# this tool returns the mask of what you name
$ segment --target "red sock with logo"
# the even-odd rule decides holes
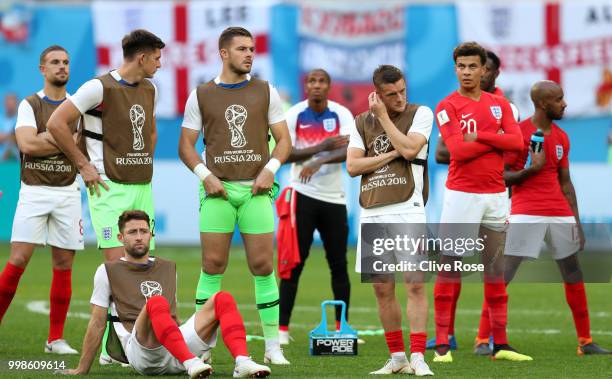
[[[427,338],[426,332],[419,332],[417,333],[410,333],[410,352],[413,353],[420,353],[424,354],[425,353],[426,343],[426,336]]]
[[[585,288],[583,282],[576,283],[564,283],[566,299],[572,313],[577,335],[579,341],[586,341],[591,340],[590,329],[590,322]]]
[[[150,297],[146,304],[147,312],[152,324],[153,330],[158,341],[181,363],[196,357],[190,351],[179,328],[170,313],[170,306],[167,300],[161,295]]]
[[[434,316],[436,335],[436,345],[449,344],[449,339],[448,339],[451,316],[451,310],[453,302],[454,283],[448,281],[448,278],[442,278],[439,273],[434,286],[434,308],[435,312]]]
[[[246,341],[246,332],[243,320],[237,308],[235,300],[229,292],[224,291],[220,291],[214,297],[215,314],[220,323],[220,327],[223,340],[226,346],[234,358],[238,356],[249,356]]]
[[[458,299],[460,295],[461,291],[461,282],[459,281],[455,283],[453,283],[453,294],[451,310],[448,335],[454,335],[454,330],[456,310]]]
[[[508,297],[506,291],[506,285],[502,282],[485,282],[484,287],[485,299],[488,305],[491,328],[495,344],[508,344],[506,331],[507,321],[507,305]]]
[[[403,339],[403,333],[401,329],[389,332],[385,332],[385,338],[390,354],[401,352],[405,352],[404,340]]]
[[[64,326],[70,303],[72,291],[71,286],[71,269],[65,270],[61,270],[53,269],[53,275],[50,293],[50,325],[48,339],[48,343],[63,337]]]
[[[25,269],[14,265],[8,262],[0,275],[0,323],[14,296],[20,279]]]
[[[488,342],[491,330],[491,327],[489,315],[489,308],[485,298],[483,300],[481,314],[477,338],[478,339],[477,343],[481,343]]]

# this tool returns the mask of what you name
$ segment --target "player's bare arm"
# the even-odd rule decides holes
[[[507,164],[504,171],[504,179],[506,186],[510,186],[520,184],[528,178],[536,174],[541,170],[544,165],[546,161],[544,149],[536,153],[529,149],[529,154],[531,158],[531,162],[530,166],[518,171],[512,171]]]
[[[76,165],[81,175],[83,180],[91,193],[95,192],[100,197],[100,185],[108,191],[109,187],[102,179],[97,170],[89,161],[85,155],[81,152],[77,146],[70,130],[69,125],[77,120],[81,114],[74,104],[69,99],[61,104],[52,114],[47,124],[47,129],[52,135],[61,151]]]
[[[60,152],[59,148],[53,144],[53,137],[47,132],[37,133],[37,129],[28,127],[20,127],[15,130],[16,139],[20,151],[25,154],[37,157],[42,157],[56,154]]]
[[[343,149],[346,154],[346,148],[348,145],[349,140],[349,136],[338,135],[338,136],[329,137],[320,143],[316,145],[302,149],[298,149],[293,146],[289,156],[286,162],[287,163],[304,161],[310,158],[314,155],[321,152],[326,151],[334,151],[339,149]],[[343,162],[344,160],[336,162],[325,162],[328,163],[334,163]]]
[[[203,173],[198,173],[196,167],[205,167],[203,162],[200,156],[197,152],[195,146],[199,137],[200,132],[199,131],[187,128],[181,128],[181,132],[179,140],[179,156],[181,160],[190,170],[195,172],[203,182],[203,185],[207,195],[213,197],[220,196],[227,199],[227,192],[219,179],[207,170]]]
[[[421,149],[427,142],[427,139],[422,135],[418,133],[410,133],[404,134],[398,130],[391,120],[385,105],[376,92],[371,92],[368,98],[370,111],[375,115],[381,124],[394,148],[404,159],[409,160],[414,159]],[[392,92],[388,93],[384,92],[384,96],[395,96],[396,94]],[[405,93],[405,88],[400,92]]]
[[[104,333],[106,327],[107,311],[108,308],[95,305],[92,304],[91,315],[83,342],[82,354],[77,368],[60,371],[59,373],[67,375],[83,375],[88,373],[101,344]]]
[[[569,168],[559,168],[558,173],[559,182],[563,193],[566,198],[575,217],[579,235],[580,243],[580,252],[584,249],[585,242],[585,238],[583,229],[580,220],[577,200],[575,191],[570,175]]]
[[[450,162],[450,153],[447,147],[442,138],[439,138],[436,146],[435,155],[435,159],[437,163],[442,164],[449,164]]]
[[[371,173],[394,160],[401,157],[400,153],[398,151],[394,150],[372,157],[366,157],[364,150],[356,148],[348,148],[347,153],[347,171],[352,178],[361,175]]]
[[[340,148],[327,155],[317,158],[305,163],[299,175],[300,179],[302,183],[306,183],[310,181],[311,177],[320,169],[322,165],[326,164],[335,163],[340,163],[346,161],[347,153],[347,148]]]
[[[252,189],[252,194],[259,194],[266,193],[271,189],[274,182],[274,176],[277,169],[275,160],[280,163],[278,166],[286,161],[290,154],[292,148],[291,139],[286,122],[282,121],[269,126],[273,137],[277,143],[271,154],[271,159],[258,175],[254,182]],[[274,165],[274,167],[268,166],[269,165]]]
[[[158,136],[157,131],[156,121],[156,117],[153,117],[152,122],[151,139],[152,149],[152,153],[154,156],[157,143]]]

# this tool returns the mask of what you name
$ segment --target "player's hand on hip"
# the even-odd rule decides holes
[[[266,168],[264,168],[259,174],[256,179],[252,187],[252,191],[251,191],[253,195],[264,194],[268,193],[272,187],[274,182],[274,175],[271,171]]]
[[[375,92],[371,92],[368,96],[368,101],[369,109],[375,116],[379,118],[384,116],[387,112],[387,110],[385,105],[379,97],[377,93]]]
[[[314,160],[310,162],[305,164],[301,171],[299,175],[300,181],[303,183],[308,183],[311,179],[314,174],[320,170],[321,164],[316,160]]]
[[[473,132],[471,133],[467,133],[463,135],[463,141],[466,142],[473,142],[477,141],[477,132]]]
[[[226,200],[228,198],[226,190],[221,181],[214,175],[210,174],[206,178],[203,183],[207,196],[214,197],[222,197]]]
[[[83,180],[89,191],[93,197],[94,191],[99,198],[101,196],[100,187],[101,186],[107,191],[110,189],[104,181],[99,174],[97,170],[91,163],[86,163],[79,171]]]
[[[321,147],[320,151],[332,151],[347,146],[349,142],[349,136],[341,135],[338,136],[328,137],[321,143],[320,147]]]
[[[529,153],[531,157],[531,167],[536,171],[540,171],[546,162],[546,156],[545,158],[544,150],[540,150],[542,151],[535,153],[530,148]]]

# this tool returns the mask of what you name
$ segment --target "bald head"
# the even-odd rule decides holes
[[[559,84],[553,81],[547,80],[543,80],[535,83],[532,87],[530,92],[530,96],[537,112],[543,112],[551,120],[558,120],[562,118],[565,109],[567,105],[564,100],[564,95],[563,90]]]
[[[556,82],[549,80],[542,80],[537,82],[531,87],[530,96],[534,105],[536,105],[543,100],[549,97],[553,96],[558,95],[559,92],[562,92],[562,88]]]

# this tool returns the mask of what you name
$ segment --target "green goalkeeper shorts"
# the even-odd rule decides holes
[[[253,234],[273,233],[274,229],[274,216],[272,202],[272,194],[251,195],[252,186],[233,182],[222,182],[228,195],[227,200],[222,197],[207,197],[202,182],[200,182],[200,232],[233,233],[237,224],[240,233]]]
[[[109,187],[108,192],[100,185],[100,197],[87,191],[88,201],[91,219],[97,238],[98,244],[98,248],[103,249],[124,246],[117,238],[118,232],[118,219],[122,212],[126,210],[140,210],[144,211],[149,215],[151,222],[151,231],[154,232],[154,211],[152,189],[151,183],[143,184],[122,184],[107,180],[105,182]],[[150,243],[150,250],[154,250],[156,244],[153,237]]]

